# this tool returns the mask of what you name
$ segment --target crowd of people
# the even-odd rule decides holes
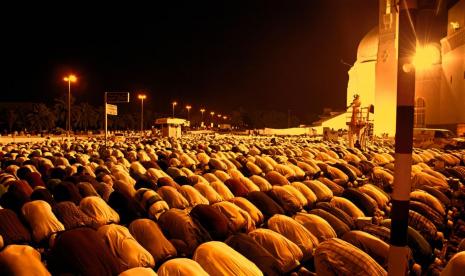
[[[193,136],[178,139],[158,138],[140,138],[107,144],[99,138],[28,143],[14,143],[0,146],[0,275],[304,275],[387,275],[391,220],[391,193],[394,179],[394,151],[392,146],[371,145],[364,151],[341,144],[317,141],[306,138],[278,138],[223,135]],[[465,271],[465,150],[414,149],[412,170],[412,188],[408,222],[409,272],[414,275],[459,275]]]

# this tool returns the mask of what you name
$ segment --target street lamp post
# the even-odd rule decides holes
[[[218,128],[221,123],[222,114],[221,116],[221,114],[217,114],[218,120]]]
[[[67,122],[68,122],[67,134],[68,138],[70,136],[71,128],[71,119],[70,121],[71,115],[71,82],[76,82],[77,80],[76,76],[71,74],[72,75],[65,76],[63,80],[66,82],[68,82],[68,118]]]
[[[143,125],[143,119],[144,115],[143,117],[144,105],[144,100],[146,99],[146,95],[144,94],[139,94],[137,98],[141,100],[141,133],[142,135],[144,130]]]
[[[175,101],[173,102],[172,103],[172,116],[174,119],[174,113],[175,107],[177,104],[177,102]]]
[[[211,126],[213,129],[214,123],[214,118],[215,112],[211,111],[213,112],[210,112],[211,118]]]
[[[190,121],[190,115],[189,117],[190,113],[190,109],[193,107],[190,105],[186,105],[187,113],[187,119],[189,123]]]
[[[201,128],[203,126],[204,122],[203,121],[205,109],[203,107],[201,110],[200,108],[201,116]]]

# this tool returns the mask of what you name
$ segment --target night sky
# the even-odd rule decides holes
[[[188,103],[193,105],[193,111],[202,108],[227,113],[239,108],[290,111],[305,121],[322,112],[323,107],[344,108],[349,66],[340,63],[341,59],[351,64],[355,61],[358,43],[364,35],[377,24],[378,9],[376,0],[345,0],[249,1],[217,1],[155,2],[149,6],[135,5],[115,7],[113,3],[106,7],[80,6],[79,2],[59,10],[45,7],[21,7],[4,11],[1,20],[2,67],[0,101],[28,101],[52,103],[54,98],[67,94],[67,86],[61,78],[69,72],[75,73],[79,80],[71,89],[79,101],[88,101],[95,105],[103,103],[103,91],[144,91],[148,96],[146,104],[160,113],[169,113],[171,109],[170,101],[177,100],[183,106]]]

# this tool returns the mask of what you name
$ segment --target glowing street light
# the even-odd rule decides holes
[[[206,112],[205,108],[201,108],[203,109],[200,109],[201,115],[201,126],[203,126],[204,121],[203,123],[204,114],[205,110]]]
[[[66,82],[68,82],[68,125],[67,134],[68,138],[70,136],[71,126],[70,114],[71,112],[71,82],[76,82],[77,80],[76,76],[71,74],[69,75],[64,77],[63,80]]]
[[[186,107],[185,107],[187,110],[187,120],[190,121],[190,115],[189,117],[190,113],[190,109],[193,107],[190,105],[186,105]]]
[[[415,69],[418,70],[422,70],[426,69],[431,66],[440,63],[441,58],[439,49],[435,46],[431,44],[429,44],[425,46],[421,46],[417,45],[415,54],[412,61],[412,65],[414,65]]]
[[[176,100],[175,102],[174,100],[172,103],[172,116],[174,119],[174,113],[175,107],[177,104]]]
[[[144,101],[146,99],[146,95],[144,94],[139,94],[137,98],[141,100],[141,134],[143,134],[143,119]]]
[[[215,112],[211,111],[213,112],[210,112],[211,118],[211,127],[213,127],[214,123],[214,118]]]
[[[218,120],[217,119],[218,125],[221,123],[220,119],[221,121],[222,115],[221,114],[217,114]]]

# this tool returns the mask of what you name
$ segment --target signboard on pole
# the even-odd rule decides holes
[[[130,93],[128,92],[105,92],[104,95],[105,117],[104,127],[105,129],[105,148],[107,147],[108,131],[108,115],[117,115],[117,106],[113,104],[116,103],[128,103],[130,98]]]
[[[107,92],[106,101],[106,103],[128,103],[130,98],[129,99],[130,93],[128,92]]]
[[[115,115],[116,117],[117,113],[117,105],[110,104],[106,104],[106,113],[109,115]]]

